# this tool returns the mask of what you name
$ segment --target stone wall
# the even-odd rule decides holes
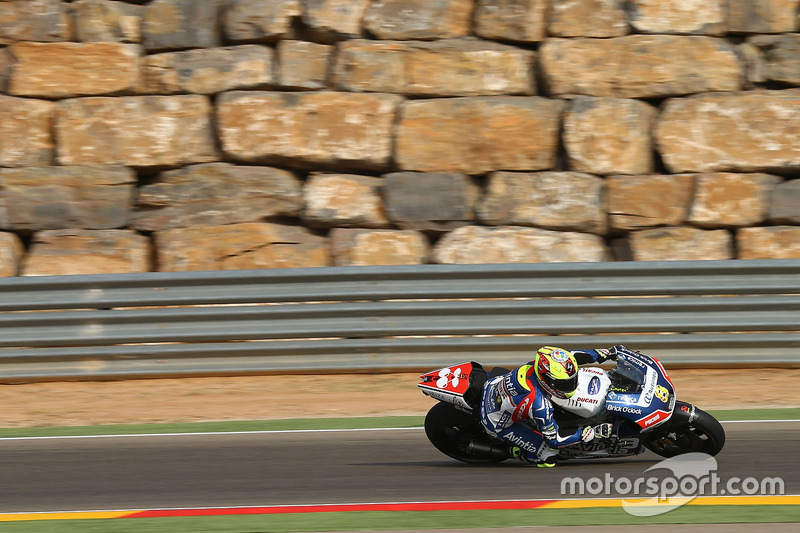
[[[390,264],[766,258],[800,258],[800,0],[0,0],[0,276]]]

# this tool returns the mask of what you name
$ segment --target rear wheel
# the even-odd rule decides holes
[[[713,456],[721,451],[725,442],[725,433],[723,427],[714,417],[698,408],[694,408],[695,418],[690,421],[688,415],[683,411],[676,410],[672,417],[678,420],[671,420],[666,427],[655,430],[644,443],[646,447],[657,454],[667,458],[686,453],[697,452],[704,453]]]
[[[440,402],[431,408],[426,416],[424,425],[426,434],[431,443],[440,451],[451,458],[468,463],[498,463],[508,458],[507,447],[500,441],[489,436],[472,414],[467,413],[457,409],[451,404]]]

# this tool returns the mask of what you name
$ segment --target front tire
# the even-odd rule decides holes
[[[656,429],[644,443],[647,448],[660,456],[669,458],[686,453],[697,452],[715,456],[722,450],[725,442],[725,433],[723,427],[713,416],[702,410],[694,407],[695,418],[690,421],[687,412],[676,409],[672,418],[664,428]]]
[[[452,458],[463,462],[477,464],[488,464],[501,462],[508,458],[507,449],[503,444],[488,435],[473,415],[457,409],[451,404],[439,402],[430,409],[426,416],[424,426],[426,435],[430,441],[439,451]]]

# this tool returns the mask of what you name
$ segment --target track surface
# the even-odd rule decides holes
[[[471,466],[453,461],[437,452],[427,441],[422,430],[124,437],[78,439],[0,440],[0,513],[110,509],[236,506],[372,502],[559,498],[562,477],[603,478],[606,474],[633,479],[650,475],[643,472],[662,459],[650,452],[625,460],[565,463],[553,469],[537,469],[513,461],[491,466]],[[800,422],[774,423],[726,423],[727,445],[718,458],[718,475],[724,480],[734,477],[782,477],[786,494],[800,494]]]

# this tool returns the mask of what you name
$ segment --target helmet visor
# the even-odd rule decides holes
[[[576,374],[566,379],[555,379],[549,376],[545,379],[552,388],[568,397],[574,393],[577,388],[578,382],[578,375]]]

